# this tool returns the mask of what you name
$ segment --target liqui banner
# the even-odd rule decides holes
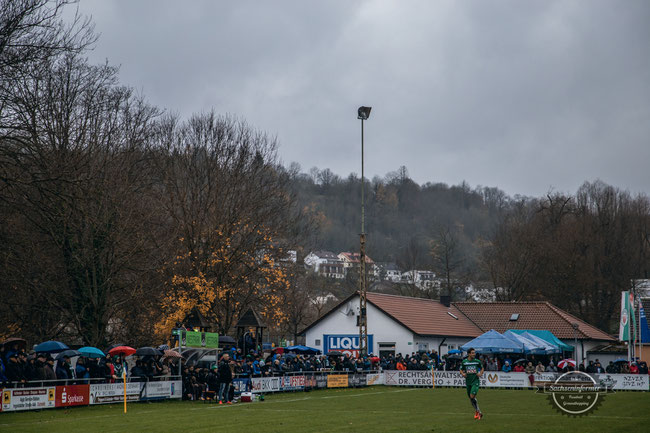
[[[332,335],[324,334],[323,338],[324,354],[333,351],[337,351],[355,358],[359,355],[359,334],[344,334]],[[373,352],[373,335],[368,335],[368,352]]]

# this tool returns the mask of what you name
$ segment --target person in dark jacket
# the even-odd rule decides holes
[[[57,379],[62,380],[66,383],[65,381],[75,378],[71,368],[69,356],[64,356],[63,359],[57,362],[57,366],[55,372]]]
[[[232,379],[232,372],[230,366],[230,356],[226,352],[223,356],[218,368],[219,387],[219,391],[218,396],[219,404],[223,404],[223,400],[226,400],[226,403],[230,404],[229,397],[230,386]]]
[[[18,352],[14,352],[9,355],[7,364],[5,370],[5,374],[9,382],[15,382],[9,386],[16,387],[23,387],[26,381],[24,374],[23,367],[19,361],[19,356]]]
[[[216,400],[219,389],[218,367],[215,363],[211,368],[210,372],[207,377],[208,390],[215,393],[214,397]]]
[[[142,360],[138,360],[137,359],[136,364],[131,373],[132,380],[138,382],[143,382],[147,381],[147,377],[148,375],[146,369],[143,365],[143,361]]]
[[[75,375],[77,379],[87,379],[85,380],[80,380],[76,382],[79,384],[89,383],[88,379],[90,378],[90,372],[86,365],[86,361],[84,357],[80,357],[77,362],[75,369]]]

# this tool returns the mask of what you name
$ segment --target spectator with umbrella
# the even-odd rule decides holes
[[[61,342],[57,341],[46,341],[35,346],[34,349],[35,352],[58,353],[70,349],[67,345]]]
[[[564,359],[559,362],[558,363],[558,369],[563,370],[561,371],[566,372],[570,370],[568,369],[574,369],[576,365],[576,361],[572,359]]]
[[[0,362],[4,361],[5,368],[9,360],[9,356],[13,353],[17,353],[26,349],[26,340],[21,338],[14,338],[16,337],[5,340],[0,346],[0,355],[4,355],[0,361]]]
[[[89,370],[86,366],[86,361],[84,357],[79,357],[76,364],[75,369],[75,375],[77,379],[86,379],[76,382],[79,384],[89,383],[88,379],[90,378],[90,374]]]
[[[10,382],[10,386],[23,387],[26,381],[24,374],[23,366],[19,363],[19,352],[12,352],[8,358],[8,363],[5,372],[8,382]]]
[[[57,356],[57,366],[55,372],[55,374],[60,384],[66,384],[67,380],[74,378],[74,374],[70,362],[70,356],[66,354],[62,356]]]
[[[128,346],[117,346],[109,350],[109,355],[117,357],[121,362],[121,369],[120,373],[123,380],[124,386],[124,413],[127,413],[126,381],[128,372],[127,367],[124,357],[132,355],[136,352],[136,349]]]

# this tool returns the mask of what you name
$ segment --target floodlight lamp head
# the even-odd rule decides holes
[[[367,120],[369,117],[371,109],[371,107],[360,106],[358,110],[358,119],[365,120]]]

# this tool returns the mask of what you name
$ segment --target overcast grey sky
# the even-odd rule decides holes
[[[142,91],[152,103],[184,116],[207,109],[235,115],[278,138],[283,162],[298,161],[305,172],[314,166],[329,168],[343,176],[360,170],[360,126],[355,111],[360,104],[374,107],[366,127],[366,176],[381,175],[405,165],[415,181],[497,186],[512,194],[541,195],[552,189],[573,193],[583,181],[598,179],[633,192],[650,192],[650,0],[514,1],[373,1],[242,1],[80,0],[80,12],[92,16],[101,36],[90,59],[121,65],[121,81]]]

